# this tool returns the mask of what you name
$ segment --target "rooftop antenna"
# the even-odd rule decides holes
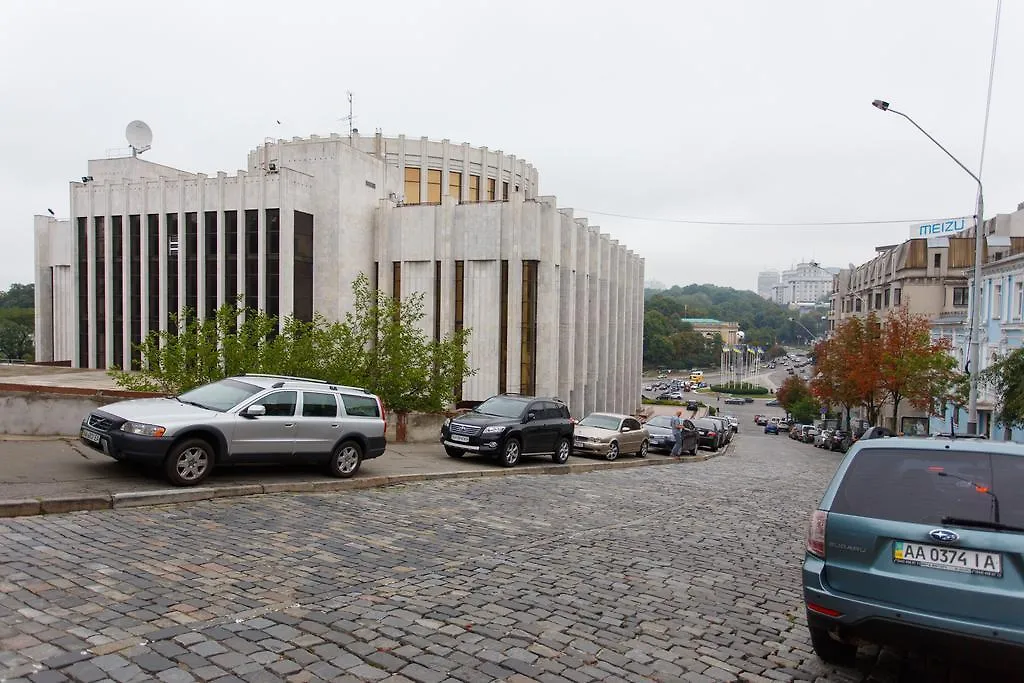
[[[140,120],[134,120],[127,125],[126,130],[126,137],[131,149],[132,157],[137,157],[139,154],[151,149],[151,145],[153,136],[150,127],[144,122]]]
[[[355,130],[353,127],[354,122],[353,99],[353,95],[352,91],[347,91],[347,97],[349,108],[349,112],[347,117],[341,117],[339,120],[348,122],[349,130],[349,135],[348,135],[350,143],[351,143]]]

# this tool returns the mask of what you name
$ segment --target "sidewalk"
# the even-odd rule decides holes
[[[730,447],[716,454],[706,453],[678,458],[655,454],[643,459],[625,456],[614,462],[573,456],[567,465],[554,465],[549,458],[531,458],[514,468],[503,468],[490,460],[473,457],[455,459],[447,457],[439,445],[433,443],[389,444],[384,456],[364,462],[358,474],[351,479],[338,479],[325,475],[320,468],[308,466],[253,466],[216,469],[200,487],[182,488],[172,487],[157,474],[148,473],[137,466],[116,461],[81,445],[74,439],[51,437],[0,437],[0,517],[6,517],[184,502],[222,497],[287,492],[323,492],[378,487],[432,479],[533,474],[574,474],[606,469],[697,462],[728,452]]]

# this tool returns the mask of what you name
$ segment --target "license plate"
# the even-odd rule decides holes
[[[577,446],[582,446],[584,442],[583,441],[582,439],[578,439],[578,438],[574,440],[574,445]]]
[[[81,431],[81,437],[85,440],[98,445],[101,441],[101,436],[100,434],[84,428]]]
[[[469,437],[464,435],[456,434],[451,434],[451,440],[456,442],[467,443],[469,442]]]
[[[937,546],[905,541],[894,541],[892,554],[894,563],[926,567],[951,571],[997,577],[1002,577],[1001,555],[997,553]]]

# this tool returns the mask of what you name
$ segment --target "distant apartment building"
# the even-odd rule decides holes
[[[773,287],[780,283],[780,274],[776,269],[758,272],[757,283],[757,291],[758,295],[765,299],[772,300],[774,296]]]
[[[876,247],[876,257],[866,263],[841,270],[834,278],[829,313],[829,327],[834,331],[845,319],[874,313],[882,319],[891,310],[904,306],[911,312],[932,319],[932,336],[944,336],[952,341],[954,354],[961,368],[965,366],[975,243],[974,230],[970,229],[953,236],[910,239],[900,244]],[[983,305],[1000,313],[984,328],[982,336],[983,368],[992,362],[992,350],[985,352],[988,337],[1002,339],[1000,328],[1012,320],[1013,301],[1018,283],[1024,283],[1024,276],[1014,275],[1024,264],[1024,207],[1014,213],[999,215],[985,222],[985,238],[983,270],[987,288]],[[989,428],[993,396],[978,399],[983,415],[979,422]],[[901,404],[899,419],[923,416],[910,406]],[[883,420],[892,420],[891,407],[883,407]],[[999,348],[1010,348],[1011,340],[1020,338],[1017,334],[1007,335],[1007,344]],[[1010,322],[1014,325],[1024,328],[1024,322]],[[965,417],[961,423],[961,430],[966,423]],[[902,422],[895,422],[898,430]]]
[[[832,268],[825,268],[816,262],[811,261],[800,263],[790,269],[782,272],[778,282],[772,286],[772,294],[770,298],[780,305],[786,305],[804,303],[812,303],[829,295],[832,290],[834,274],[840,269]]]
[[[720,334],[724,344],[729,345],[736,345],[739,341],[739,334],[738,323],[734,322],[725,322],[714,319],[706,318],[682,318],[681,322],[690,324],[696,332],[700,333],[707,338],[711,338],[716,334]]]

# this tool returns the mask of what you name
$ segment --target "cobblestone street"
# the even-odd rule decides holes
[[[727,454],[705,462],[567,476],[524,476],[437,482],[328,495],[271,495],[159,507],[13,519],[0,521],[0,679],[43,681],[378,681],[565,681],[959,680],[957,673],[911,655],[863,650],[859,669],[835,671],[812,654],[803,616],[799,577],[807,518],[841,457],[779,437],[763,436],[745,417],[741,433]]]

